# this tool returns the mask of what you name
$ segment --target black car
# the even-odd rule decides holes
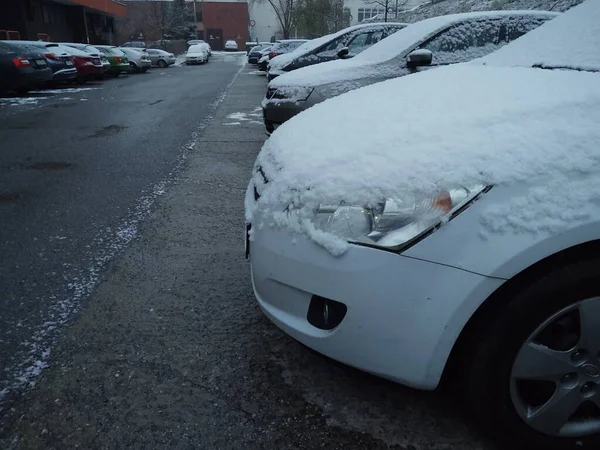
[[[44,55],[53,74],[52,82],[65,82],[74,81],[77,77],[77,71],[72,60],[72,56],[65,51],[62,47],[55,43],[39,41],[9,41],[10,45],[14,45],[24,50],[41,51]]]
[[[6,41],[0,41],[0,91],[15,91],[21,94],[37,86],[42,85],[52,80],[53,75],[46,59],[41,51],[32,47],[24,48],[11,44]]]
[[[269,44],[260,44],[262,45],[257,45],[253,47],[252,48],[249,52],[248,57],[248,63],[251,64],[258,64],[259,59],[264,55],[260,52],[272,46]]]

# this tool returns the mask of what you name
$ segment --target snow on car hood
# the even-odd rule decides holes
[[[283,212],[291,206],[307,213],[322,204],[338,204],[342,201],[355,205],[373,204],[407,189],[430,193],[454,185],[489,184],[501,185],[527,181],[541,176],[553,179],[560,187],[544,196],[547,202],[531,202],[547,220],[529,221],[536,226],[563,225],[578,215],[561,212],[570,195],[578,206],[590,199],[592,207],[600,202],[600,74],[578,71],[499,67],[462,64],[424,72],[414,76],[390,80],[353,91],[314,106],[280,126],[265,143],[257,159],[255,172],[246,196],[246,218],[250,223],[258,210],[267,222],[289,227],[314,237],[315,230],[308,221],[294,218]],[[592,188],[564,189],[567,180],[580,180],[585,174],[599,178]],[[331,235],[324,245],[334,254],[342,253],[348,244]],[[508,227],[505,210],[489,211],[488,223],[503,223]],[[259,186],[260,198],[254,203],[253,188]],[[500,217],[505,222],[495,222],[492,217]]]
[[[417,44],[432,36],[442,29],[455,22],[471,18],[511,16],[517,13],[521,16],[529,14],[539,17],[544,12],[538,11],[486,11],[460,14],[455,14],[431,18],[410,25],[394,33],[350,59],[341,59],[305,67],[283,74],[270,82],[270,86],[276,88],[291,86],[318,86],[327,84],[353,80],[366,77],[381,75],[387,75],[390,70],[400,73],[400,66],[393,64],[385,64],[393,59],[403,55]],[[550,17],[555,17],[558,13],[547,13]]]

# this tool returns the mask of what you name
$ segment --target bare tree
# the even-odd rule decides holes
[[[382,7],[384,11],[384,22],[387,22],[389,13],[393,12],[393,17],[397,19],[399,9],[408,3],[408,0],[365,0],[365,4],[372,4],[377,5]]]
[[[289,38],[294,25],[295,11],[295,7],[296,5],[295,0],[267,0],[272,7],[276,15],[281,27],[283,35],[285,39]]]

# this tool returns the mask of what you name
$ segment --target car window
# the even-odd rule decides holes
[[[106,55],[110,55],[110,51],[109,50],[105,48],[99,47],[98,50],[101,50],[99,51]]]
[[[499,32],[499,43],[508,43],[518,38],[546,22],[550,18],[527,16],[516,16],[514,17],[509,17],[503,20]]]
[[[125,56],[125,52],[117,48],[111,48],[110,50],[111,54],[115,55],[116,56]]]
[[[425,42],[418,48],[425,48],[433,52],[433,56],[432,65],[450,64],[467,61],[483,56],[493,51],[499,47],[498,36],[499,38],[499,28],[501,24],[499,19],[489,19],[485,19],[471,20],[456,24]]]
[[[348,56],[354,56],[361,52],[370,46],[380,41],[383,37],[383,30],[372,30],[367,32],[361,33],[357,35],[351,39],[347,46],[349,50]]]
[[[337,38],[327,44],[318,51],[316,55],[320,57],[331,57],[336,56],[339,50],[344,47],[347,39],[347,35],[344,35]]]
[[[472,20],[454,25],[423,44],[418,48],[427,48],[433,52],[432,65],[450,64],[468,61],[487,55],[545,22],[544,18],[523,16],[508,16],[500,18],[487,18]]]
[[[158,51],[156,50],[148,49],[147,52],[152,55],[158,55]]]

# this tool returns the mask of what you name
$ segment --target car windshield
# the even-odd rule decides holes
[[[201,53],[207,50],[205,48],[203,45],[199,45],[197,44],[189,47],[188,52],[189,53]]]

